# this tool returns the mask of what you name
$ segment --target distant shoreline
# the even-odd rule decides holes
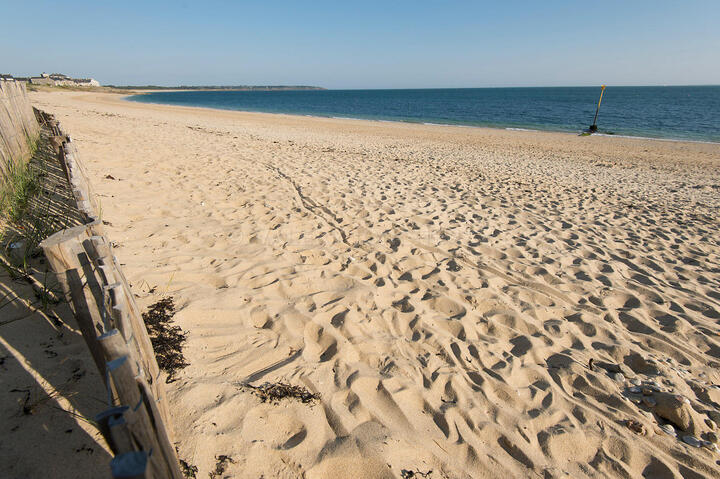
[[[281,85],[253,86],[254,85],[242,86],[170,86],[169,87],[152,85],[123,86],[109,85],[103,85],[108,87],[121,90],[149,92],[160,91],[303,91],[326,90],[326,88],[314,86],[294,85],[285,86]]]
[[[552,125],[522,124],[502,122],[490,122],[486,121],[478,122],[463,120],[452,121],[447,119],[431,118],[401,118],[386,117],[350,112],[337,113],[333,112],[280,110],[264,109],[260,107],[247,105],[241,106],[234,105],[179,103],[165,101],[148,96],[148,94],[157,93],[208,91],[206,90],[134,90],[135,95],[130,94],[124,97],[125,101],[162,105],[207,108],[219,111],[233,111],[268,114],[275,114],[344,120],[354,120],[378,122],[386,122],[410,124],[422,124],[430,126],[437,126],[471,128],[486,128],[502,130],[523,130],[541,132],[549,132],[576,135],[582,132],[580,128],[574,129],[566,125]],[[637,131],[619,129],[615,131],[602,131],[593,136],[622,138],[671,142],[692,143],[718,145],[720,142],[712,138],[692,137],[682,137],[680,132],[666,132],[655,135]],[[325,90],[333,94],[332,90]]]

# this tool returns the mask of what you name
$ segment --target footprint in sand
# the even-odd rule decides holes
[[[323,327],[313,322],[308,322],[305,327],[304,332],[304,340],[305,344],[303,352],[303,357],[310,362],[323,362],[332,358],[335,354],[337,350],[337,341],[333,336],[325,332]]]

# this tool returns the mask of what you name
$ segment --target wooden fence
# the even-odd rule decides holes
[[[52,139],[85,224],[60,231],[42,242],[41,246],[52,268],[55,272],[108,391],[108,409],[96,417],[100,430],[114,455],[110,465],[113,478],[183,478],[172,444],[171,425],[164,387],[151,343],[139,309],[120,266],[112,252],[112,248],[104,233],[104,229],[86,172],[79,160],[76,149],[68,136],[63,135],[59,125],[52,116],[36,110],[39,121],[49,127],[55,135]]]
[[[24,82],[20,82],[13,79],[0,78],[0,182],[3,176],[15,166],[25,164],[31,155],[31,149],[30,142],[37,137],[39,128],[27,95]]]

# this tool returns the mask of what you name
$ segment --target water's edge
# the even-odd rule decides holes
[[[469,122],[441,123],[408,118],[404,119],[375,118],[358,115],[340,116],[319,113],[313,114],[294,112],[270,111],[255,109],[224,107],[217,105],[210,106],[197,103],[190,103],[182,104],[170,102],[154,101],[149,101],[142,98],[157,92],[152,91],[123,96],[122,100],[139,103],[169,106],[200,108],[221,111],[233,111],[251,113],[257,113],[269,115],[285,115],[299,117],[363,121],[423,125],[433,127],[485,128],[497,130],[558,133],[572,135],[580,135],[583,131],[577,130],[555,128],[535,125],[529,126],[510,126],[501,123]],[[618,138],[670,142],[720,145],[720,141],[704,140],[677,137],[647,136],[599,132],[591,135],[597,137]],[[177,90],[177,92],[193,92],[193,90]]]

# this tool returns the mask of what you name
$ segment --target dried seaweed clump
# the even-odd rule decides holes
[[[182,459],[179,459],[181,471],[186,479],[197,479],[198,467],[194,465],[190,464],[186,461]]]
[[[295,386],[283,383],[265,383],[259,386],[245,385],[242,387],[250,389],[253,394],[260,398],[262,402],[271,402],[275,403],[284,398],[299,399],[302,403],[311,403],[320,399],[320,395],[312,393],[305,388],[300,386]]]
[[[187,339],[185,334],[179,326],[171,325],[172,319],[175,313],[175,307],[172,297],[162,299],[149,307],[147,312],[143,313],[142,316],[147,328],[159,368],[169,374],[165,382],[170,383],[176,380],[175,373],[189,365],[182,352],[183,345]]]
[[[212,479],[216,479],[223,476],[227,468],[228,463],[234,464],[236,462],[230,456],[224,455],[216,456],[216,463],[215,470],[209,473],[209,477]]]
[[[402,479],[423,478],[428,478],[433,473],[432,469],[426,472],[422,472],[418,470],[409,470],[403,469],[401,472]]]

